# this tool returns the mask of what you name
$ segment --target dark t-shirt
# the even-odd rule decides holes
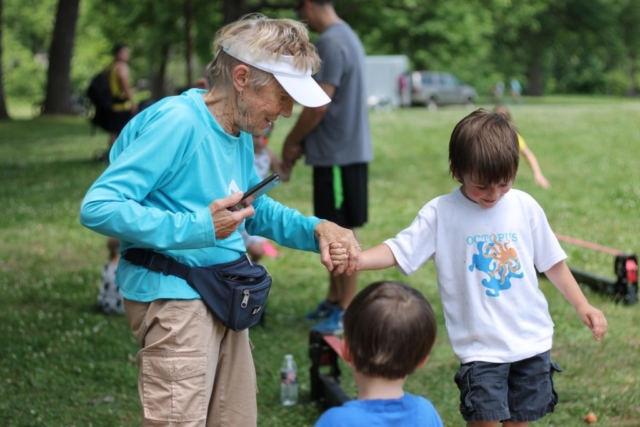
[[[358,37],[348,24],[341,22],[330,26],[319,37],[316,44],[322,63],[320,70],[313,78],[320,83],[327,83],[336,87],[335,93],[321,122],[305,139],[305,152],[307,165],[320,166],[346,165],[356,163],[366,163],[373,160],[373,156],[364,77],[365,55],[364,49]]]

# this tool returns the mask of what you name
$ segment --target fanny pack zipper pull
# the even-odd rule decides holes
[[[250,294],[249,290],[244,290],[243,292],[244,296],[242,300],[241,305],[242,308],[246,308],[247,307],[250,295]]]

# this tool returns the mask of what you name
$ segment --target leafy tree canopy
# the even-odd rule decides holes
[[[403,54],[408,56],[413,68],[450,71],[485,94],[496,81],[517,78],[532,93],[564,92],[631,94],[638,92],[640,49],[640,0],[466,0],[457,2],[444,0],[335,0],[336,9],[361,37],[368,54]],[[74,92],[82,93],[90,77],[109,62],[111,46],[117,42],[127,43],[132,49],[132,74],[135,79],[146,79],[171,91],[185,84],[185,5],[187,0],[158,1],[154,0],[82,0],[71,73]],[[4,54],[3,60],[6,97],[34,101],[41,100],[57,0],[4,0]],[[211,45],[215,33],[223,24],[246,13],[261,12],[269,16],[294,18],[294,0],[234,0],[212,1],[190,0],[193,10],[190,33],[194,56],[192,60],[195,78],[199,77],[212,56]]]

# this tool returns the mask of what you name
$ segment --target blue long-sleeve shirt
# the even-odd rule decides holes
[[[223,240],[216,240],[214,226],[208,206],[214,200],[223,198],[237,191],[245,191],[260,181],[253,167],[253,144],[251,135],[242,132],[237,136],[228,135],[209,112],[202,98],[203,90],[189,90],[181,95],[167,98],[142,111],[125,127],[110,153],[111,164],[90,188],[83,201],[79,218],[83,225],[97,232],[120,239],[122,252],[134,247],[152,249],[191,266],[206,266],[235,260],[247,251],[238,231]],[[255,215],[246,219],[244,226],[249,233],[270,238],[283,245],[307,251],[318,251],[313,229],[320,220],[314,217],[306,217],[264,195],[254,201]],[[174,276],[167,276],[132,264],[121,258],[116,277],[122,295],[127,299],[144,302],[162,298],[173,299],[191,299],[200,297],[184,280]]]

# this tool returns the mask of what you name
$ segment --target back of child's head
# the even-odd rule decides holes
[[[501,105],[497,105],[493,110],[494,113],[498,113],[503,114],[510,122],[512,119],[509,109],[505,106]]]
[[[498,184],[514,180],[517,172],[519,161],[519,147],[517,131],[515,127],[504,114],[479,109],[462,119],[455,127],[452,133],[449,145],[449,154],[450,172],[454,178],[461,181],[465,175],[482,185]]]
[[[437,326],[433,310],[426,298],[418,291],[400,282],[383,281],[373,283],[358,293],[344,314],[344,335],[354,369],[366,376],[383,378],[393,380],[403,378],[415,371],[428,356],[433,346],[437,332]]]

